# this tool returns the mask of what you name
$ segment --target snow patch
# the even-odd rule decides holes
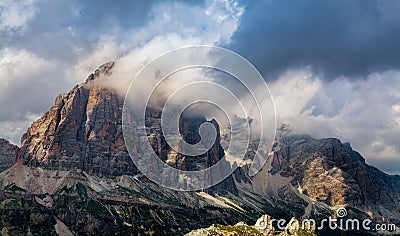
[[[56,224],[54,225],[56,233],[58,234],[56,235],[63,236],[74,236],[74,235],[62,221],[57,218],[56,219]]]
[[[197,192],[196,194],[200,196],[206,200],[209,203],[215,206],[218,206],[226,208],[230,208],[232,207],[228,205],[223,201],[212,196],[205,192]]]

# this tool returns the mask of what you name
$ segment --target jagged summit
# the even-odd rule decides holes
[[[38,120],[34,122],[22,138],[21,159],[29,166],[60,170],[82,170],[89,174],[113,176],[118,176],[126,174],[131,175],[139,174],[128,153],[122,131],[122,116],[123,98],[117,95],[117,91],[105,87],[101,84],[91,83],[91,86],[80,85],[75,87],[69,92],[58,96],[55,101],[55,105]],[[218,140],[210,151],[203,155],[196,157],[185,156],[178,153],[168,145],[162,134],[160,116],[153,113],[146,117],[146,125],[148,130],[149,140],[155,152],[168,164],[183,170],[196,170],[208,168],[217,162],[224,156],[224,152]],[[196,133],[201,123],[207,121],[203,118],[198,117],[189,119],[182,119],[181,123],[183,136],[190,138],[196,137]],[[87,84],[103,75],[110,75],[115,62],[109,62],[104,64],[88,77]],[[236,194],[237,190],[234,185],[232,176],[227,178],[221,185],[211,189],[211,191],[217,190],[221,192],[230,192]],[[213,125],[218,126],[214,120]]]
[[[126,150],[122,132],[121,109],[123,104],[121,100],[112,89],[109,89],[93,84],[93,86],[76,86],[69,92],[58,96],[55,101],[55,105],[38,120],[34,122],[21,139],[21,158],[27,164],[31,166],[39,166],[51,169],[78,169],[97,174],[118,175],[125,173],[135,174],[136,170]],[[102,74],[108,74],[115,63],[111,62],[103,65],[94,73],[88,77],[94,79]]]
[[[8,227],[23,234],[30,230],[37,232],[51,231],[53,221],[82,234],[107,234],[124,230],[124,234],[158,233],[161,226],[168,230],[166,234],[188,232],[192,229],[208,227],[210,222],[229,223],[240,220],[255,221],[254,216],[266,213],[274,217],[317,217],[333,215],[338,206],[346,206],[351,217],[371,218],[375,222],[393,222],[400,226],[400,176],[387,175],[376,168],[366,164],[364,158],[349,145],[335,138],[315,139],[307,135],[292,135],[288,125],[282,126],[277,134],[277,140],[272,150],[259,150],[259,154],[268,156],[268,162],[256,176],[250,177],[248,172],[256,145],[249,145],[246,162],[238,167],[234,173],[218,185],[200,192],[178,192],[163,188],[150,181],[137,170],[127,151],[122,132],[122,112],[123,100],[114,90],[96,82],[96,78],[111,75],[115,62],[108,62],[99,67],[84,83],[76,86],[69,92],[57,96],[54,106],[39,119],[32,124],[22,138],[20,148],[0,138],[0,168],[6,169],[0,175],[0,196],[4,199],[2,212],[15,218],[6,217]],[[219,135],[213,146],[206,154],[195,157],[189,157],[178,153],[166,143],[160,128],[160,110],[148,107],[145,124],[149,142],[160,158],[168,164],[182,170],[196,170],[210,167],[220,160],[224,154]],[[197,130],[202,122],[211,122],[219,132],[219,126],[215,120],[208,121],[203,117],[183,117],[180,121],[180,130],[186,141],[193,144],[199,141]],[[45,220],[35,224],[38,215]],[[88,222],[89,228],[79,222]],[[26,221],[31,223],[22,227]],[[23,213],[27,218],[19,217]]]
[[[103,75],[104,75],[108,76],[112,74],[112,70],[115,64],[115,62],[113,61],[109,61],[109,62],[102,64],[104,65],[99,66],[99,68],[95,70],[95,72],[91,74],[87,77],[86,82],[88,82],[96,79]]]
[[[0,138],[0,172],[12,166],[16,161],[20,150],[19,147],[15,145],[10,143],[9,141],[2,138]]]
[[[400,218],[400,177],[386,174],[376,168],[365,163],[365,159],[357,152],[352,149],[349,143],[343,143],[336,138],[315,139],[306,135],[290,135],[281,137],[275,144],[266,165],[261,172],[252,179],[252,187],[255,191],[269,196],[274,199],[290,202],[306,210],[301,213],[308,217],[326,208],[345,205],[356,210],[352,211],[354,217],[371,217],[375,220],[390,219],[398,223]],[[357,211],[361,214],[356,214]]]

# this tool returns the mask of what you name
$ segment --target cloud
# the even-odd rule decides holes
[[[18,132],[22,135],[22,130],[17,127],[30,121],[35,117],[29,114],[42,114],[51,106],[57,94],[70,90],[74,84],[81,82],[100,65],[110,60],[117,61],[112,80],[107,85],[124,91],[138,70],[148,61],[164,52],[180,47],[196,44],[227,44],[238,27],[244,8],[232,0],[216,0],[197,3],[185,2],[156,2],[143,4],[129,1],[125,4],[91,1],[82,3],[78,1],[59,2],[45,1],[23,3],[19,2],[2,2],[2,7],[11,11],[10,15],[2,12],[2,26],[10,28],[24,28],[17,34],[7,34],[0,50],[0,91],[0,128],[2,137],[10,137],[12,142],[19,143]],[[24,18],[19,20],[12,18],[25,13]]]
[[[143,66],[154,58],[168,51],[185,46],[196,45],[220,45],[229,42],[233,34],[238,28],[244,8],[240,6],[234,1],[229,0],[225,1],[218,0],[216,1],[207,1],[204,6],[194,6],[179,2],[164,2],[156,5],[150,10],[151,20],[139,30],[132,33],[128,38],[132,39],[119,44],[110,38],[99,41],[97,49],[91,54],[76,65],[77,68],[85,68],[85,65],[92,65],[92,67],[86,67],[87,70],[82,72],[82,75],[94,70],[97,66],[96,61],[116,60],[116,65],[111,78],[101,82],[107,87],[112,87],[120,91],[120,94],[125,95],[127,87],[136,74]]]
[[[400,107],[399,85],[400,57],[400,28],[399,1],[295,1],[257,1],[240,3],[229,0],[221,0],[200,2],[174,1],[126,1],[119,4],[109,1],[7,1],[0,1],[0,32],[2,36],[0,55],[0,134],[15,143],[19,143],[19,138],[30,122],[49,108],[57,94],[68,91],[77,83],[81,82],[101,64],[111,60],[117,61],[111,80],[105,81],[103,86],[112,86],[124,93],[128,83],[145,63],[158,55],[174,48],[196,44],[209,44],[223,46],[235,50],[255,64],[269,83],[277,107],[278,122],[290,123],[294,130],[320,138],[330,136],[351,142],[354,148],[362,153],[370,164],[374,164],[386,171],[399,173]]]
[[[38,120],[36,119],[40,118],[41,114],[34,114],[29,112],[25,114],[25,117],[22,117],[16,120],[4,120],[6,121],[1,120],[0,123],[1,137],[10,141],[15,144],[19,145],[20,144],[21,134],[26,132],[26,131],[30,126],[33,120]]]
[[[113,61],[117,60],[120,51],[116,42],[115,41],[115,37],[109,36],[102,36],[98,41],[95,48],[88,54],[81,56],[78,62],[65,70],[66,76],[67,79],[76,83],[80,83],[86,77],[102,64],[109,61]]]
[[[0,31],[8,31],[11,33],[17,31],[24,30],[27,23],[35,14],[35,1],[32,0],[22,1],[5,0],[0,2]]]
[[[251,1],[246,7],[246,13],[243,17],[241,27],[232,39],[234,43],[231,47],[246,57],[270,80],[276,79],[280,73],[284,73],[288,69],[301,69],[308,66],[319,73],[324,74],[324,79],[332,80],[340,76],[357,77],[364,77],[371,73],[400,68],[400,48],[398,44],[400,40],[400,15],[397,11],[400,7],[400,1],[385,1],[372,0],[340,1],[333,0],[323,1],[284,1]]]
[[[298,70],[289,70],[270,85],[276,106],[278,124],[289,123],[295,133],[308,134],[316,138],[337,137],[346,142],[351,142],[352,146],[367,158],[367,162],[389,172],[400,172],[400,136],[399,111],[400,97],[397,93],[400,89],[400,71],[389,71],[370,74],[364,78],[357,80],[345,77],[339,77],[332,81],[324,81],[323,78],[314,73],[308,68]]]
[[[25,118],[26,112],[35,113],[47,109],[54,100],[55,96],[63,90],[65,86],[72,86],[63,80],[60,80],[55,76],[61,66],[54,62],[46,60],[24,50],[5,48],[0,53],[0,108],[0,121]]]
[[[0,51],[0,116],[0,126],[1,136],[9,139],[15,143],[19,143],[19,139],[26,130],[31,122],[38,117],[38,115],[49,108],[52,104],[56,95],[64,91],[65,87],[73,85],[64,80],[61,80],[53,75],[58,74],[58,70],[62,66],[54,62],[49,61],[39,57],[23,49],[19,50],[15,49],[6,48]]]

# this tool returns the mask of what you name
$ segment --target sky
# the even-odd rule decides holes
[[[387,173],[400,174],[400,37],[400,1],[392,0],[383,1],[367,0],[287,1],[235,1],[231,0],[199,1],[122,1],[117,4],[111,1],[57,1],[35,0],[20,1],[2,0],[0,4],[0,136],[20,145],[20,138],[30,124],[51,107],[57,94],[69,91],[74,85],[82,82],[100,65],[110,60],[119,61],[120,65],[140,67],[143,63],[166,51],[180,47],[201,44],[225,47],[238,53],[250,61],[260,72],[269,85],[276,107],[278,125],[287,122],[295,133],[308,134],[316,138],[335,137],[349,143],[366,158],[367,163],[374,165]]]

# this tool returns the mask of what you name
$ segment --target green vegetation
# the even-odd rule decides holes
[[[78,182],[76,185],[76,190],[79,196],[83,196],[87,197],[88,196],[86,187],[81,183]]]
[[[300,229],[295,233],[299,236],[318,236],[318,233],[310,231],[302,230],[304,229]]]
[[[262,236],[263,234],[261,233],[256,229],[250,226],[244,225],[229,226],[225,226],[217,224],[214,224],[212,228],[209,232],[212,235],[225,235],[230,234],[228,235],[243,236]]]
[[[110,214],[108,210],[100,203],[94,200],[88,200],[90,201],[86,202],[86,210],[90,213],[94,215],[108,215]]]
[[[56,191],[60,194],[64,194],[68,195],[72,193],[73,191],[73,187],[69,187],[65,185],[66,186],[64,186],[58,191]]]

